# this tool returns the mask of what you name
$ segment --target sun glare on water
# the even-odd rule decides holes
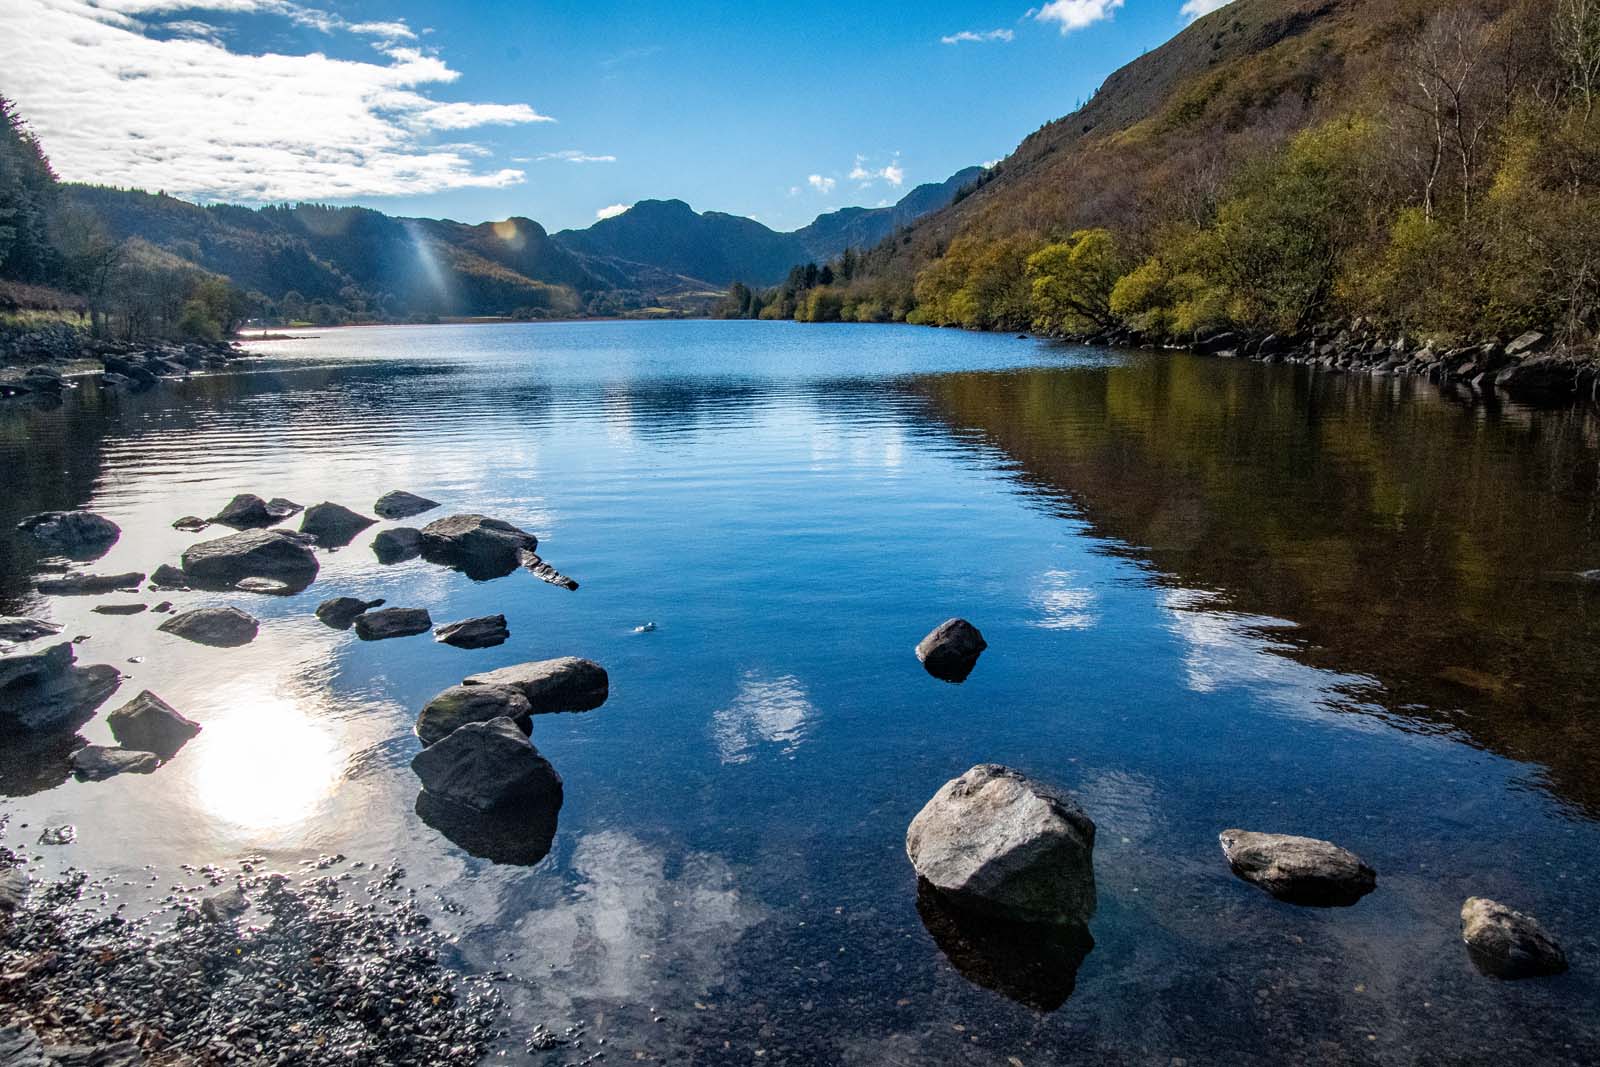
[[[300,706],[289,700],[270,697],[239,701],[228,716],[208,721],[194,745],[198,765],[194,777],[195,802],[200,811],[244,834],[278,835],[293,830],[316,815],[323,801],[332,793],[340,774],[340,754],[330,731],[311,720]]]

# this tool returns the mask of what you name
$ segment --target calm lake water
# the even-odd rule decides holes
[[[1574,576],[1600,564],[1600,426],[1585,412],[1489,408],[1418,383],[913,328],[741,323],[586,323],[348,330],[261,344],[251,369],[127,396],[82,388],[58,408],[0,411],[0,613],[40,615],[84,636],[79,662],[119,664],[129,677],[106,711],[149,687],[205,729],[158,773],[77,784],[58,760],[0,761],[15,842],[46,824],[75,823],[77,844],[29,851],[145,884],[146,870],[258,856],[287,871],[322,853],[403,864],[468,969],[512,972],[509,1061],[563,1063],[574,1053],[524,1054],[526,1032],[583,1023],[614,1062],[816,1064],[1599,1063],[1600,585]],[[47,599],[30,590],[42,562],[11,530],[25,513],[86,506],[119,522],[124,536],[96,571],[150,570],[205,537],[170,528],[180,514],[211,514],[239,491],[370,509],[389,488],[425,493],[452,510],[493,514],[538,533],[546,559],[583,583],[573,594],[519,573],[485,584],[421,562],[380,567],[363,537],[324,558],[319,581],[294,598],[196,593]],[[1022,976],[984,969],[985,936],[923,906],[902,847],[907,823],[942,782],[983,761],[1003,762],[1072,790],[1098,825],[1099,909],[1087,958],[1045,954]],[[606,664],[613,694],[602,710],[535,719],[533,740],[566,779],[566,798],[550,853],[531,868],[481,860],[417,817],[412,720],[428,697],[476,670],[570,653]],[[1351,909],[1316,910],[1279,903],[1229,874],[1215,835],[1230,826],[1328,837],[1359,852],[1379,870],[1379,889]],[[1556,979],[1503,983],[1476,973],[1459,940],[1458,907],[1476,893],[1534,913],[1566,944],[1573,971]],[[340,593],[429,608],[436,623],[503,611],[513,638],[496,649],[462,652],[420,637],[367,644],[317,623],[311,608]],[[236,603],[264,623],[253,645],[216,651],[155,632],[163,616],[102,617],[92,605],[169,597],[182,607]],[[992,646],[964,685],[929,678],[911,651],[927,630],[954,614],[976,622]],[[103,713],[81,735],[109,744]]]

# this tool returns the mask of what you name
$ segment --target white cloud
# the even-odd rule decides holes
[[[991,170],[996,166],[1003,162],[1004,157],[998,158],[986,161],[981,164],[982,168],[986,170]]]
[[[864,187],[878,181],[885,181],[894,186],[901,186],[905,179],[905,172],[899,163],[898,156],[882,167],[870,167],[864,155],[857,155],[854,165],[848,176],[850,180],[860,182]]]
[[[807,179],[808,184],[817,191],[825,195],[831,193],[837,184],[836,179],[818,174],[810,174]]]
[[[367,22],[351,24],[348,28],[353,33],[393,40],[398,39],[415,39],[416,35],[404,21],[381,21],[379,22]]]
[[[622,203],[618,203],[598,209],[595,214],[597,220],[603,220],[613,218],[629,211],[630,205]]]
[[[1034,17],[1040,21],[1058,23],[1062,35],[1081,29],[1100,21],[1110,19],[1114,11],[1124,5],[1125,0],[1051,0],[1037,10]]]
[[[1014,31],[1007,29],[996,29],[987,31],[962,31],[941,37],[941,44],[952,45],[969,42],[974,43],[980,43],[997,41],[1004,42],[1012,42],[1015,36]]]
[[[1228,5],[1233,0],[1186,0],[1180,11],[1190,22]]]
[[[321,54],[236,54],[215,38],[194,35],[195,13],[265,13],[330,31],[348,28],[339,17],[276,0],[0,0],[0,70],[6,73],[6,90],[41,138],[58,172],[68,179],[154,189],[205,199],[264,201],[423,194],[461,187],[502,187],[524,181],[524,171],[482,168],[473,160],[487,151],[475,144],[435,144],[433,134],[490,125],[551,121],[528,105],[434,100],[427,92],[460,76],[440,58],[414,48],[386,47],[381,61],[340,60]],[[184,36],[156,39],[142,19],[178,11],[185,14]]]
[[[568,149],[559,151],[542,153],[529,160],[519,160],[523,162],[534,161],[561,161],[578,164],[601,163],[613,163],[617,161],[617,156],[608,154],[591,154],[575,149]]]

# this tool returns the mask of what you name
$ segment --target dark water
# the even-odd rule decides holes
[[[270,362],[140,396],[73,394],[61,408],[0,413],[0,612],[42,615],[88,636],[79,660],[121,664],[131,677],[108,708],[148,686],[205,726],[201,736],[155,775],[79,785],[50,763],[0,763],[17,840],[47,823],[76,823],[76,845],[34,849],[50,863],[139,872],[256,855],[285,870],[321,853],[403,860],[469,968],[510,970],[514,1033],[584,1023],[612,1062],[853,1064],[1590,1063],[1600,1061],[1596,864],[1600,807],[1600,587],[1573,574],[1600,565],[1600,427],[1585,413],[1490,409],[1413,384],[1169,356],[1115,356],[1006,338],[908,328],[666,323],[354,330],[261,345]],[[160,617],[92,615],[97,598],[42,598],[29,591],[39,562],[9,530],[39,508],[90,507],[120,522],[125,536],[96,570],[149,570],[201,537],[169,529],[177,515],[212,512],[239,490],[357,507],[398,486],[537,531],[546,559],[584,583],[572,594],[520,574],[483,585],[419,561],[381,568],[360,538],[293,599],[182,593],[179,606],[234,602],[264,620],[254,645],[211,651],[154,632]],[[981,761],[1005,762],[1074,791],[1099,826],[1094,947],[991,941],[919,900],[903,847],[905,825],[940,783]],[[478,669],[571,653],[608,666],[614,695],[599,712],[538,718],[533,740],[566,778],[566,801],[549,855],[532,868],[479,860],[417,818],[411,721],[428,696]],[[1380,871],[1379,890],[1352,909],[1309,910],[1278,903],[1229,875],[1215,835],[1230,826],[1325,836],[1357,850]],[[1572,973],[1510,985],[1478,976],[1459,942],[1457,910],[1474,893],[1533,912],[1566,943]],[[366,644],[317,624],[309,609],[341,592],[429,608],[437,622],[504,611],[514,637],[499,649],[464,653],[421,638]],[[910,652],[924,632],[955,613],[976,621],[992,646],[964,686],[933,681]],[[107,741],[102,715],[82,734]]]

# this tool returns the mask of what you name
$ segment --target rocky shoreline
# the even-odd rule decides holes
[[[162,380],[183,378],[197,371],[219,370],[253,355],[234,341],[117,340],[92,337],[63,323],[0,335],[0,399],[24,398],[51,399],[74,387],[73,376],[98,373],[100,385],[137,391],[150,388]]]

